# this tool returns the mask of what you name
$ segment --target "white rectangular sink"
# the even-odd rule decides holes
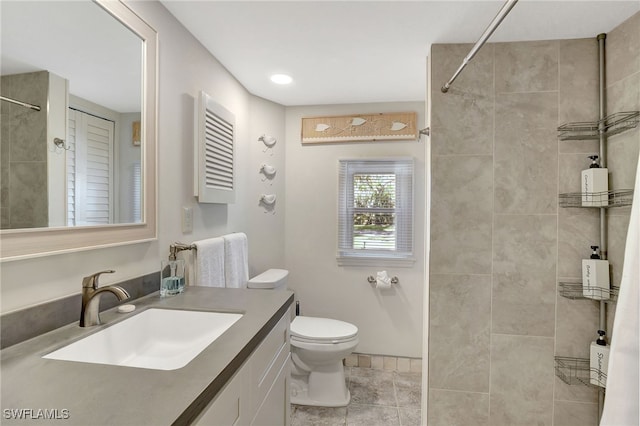
[[[173,370],[185,366],[205,348],[219,337],[243,316],[238,313],[229,313],[163,309],[148,309],[125,320],[46,355],[42,358],[91,363],[104,364],[162,370]]]

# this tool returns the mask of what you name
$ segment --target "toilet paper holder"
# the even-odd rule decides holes
[[[367,281],[371,284],[375,284],[377,280],[376,279],[374,276],[371,275],[367,277]],[[399,282],[399,280],[397,276],[395,276],[391,278],[390,283],[393,284],[398,284]]]

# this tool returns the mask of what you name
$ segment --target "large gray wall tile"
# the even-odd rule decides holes
[[[555,355],[566,357],[588,358],[590,351],[590,344],[594,341],[597,336],[599,312],[599,302],[593,300],[583,299],[569,299],[558,295],[557,302],[556,341]]]
[[[521,336],[494,335],[492,337],[491,360],[491,380],[490,413],[489,423],[493,426],[509,426],[552,425],[554,362],[553,353],[554,342],[553,338]]]
[[[442,94],[443,98],[439,103],[440,118],[436,117],[434,112],[434,121],[431,127],[431,141],[434,155],[461,154],[470,154],[491,155],[493,151],[493,99],[482,95],[454,93]]]
[[[608,237],[608,249],[607,258],[610,262],[611,278],[611,285],[620,286],[624,261],[627,237],[630,218],[629,216],[609,216],[607,221]]]
[[[489,351],[491,316],[491,275],[432,275],[430,281],[430,307],[431,317],[430,326],[429,375],[430,387],[444,389],[483,392],[489,392]]]
[[[607,149],[608,157],[607,166],[609,170],[609,189],[633,189],[635,184],[635,177],[640,148],[640,128],[634,129],[607,139]]]
[[[430,426],[490,426],[489,419],[489,394],[485,393],[456,392],[436,389],[431,389],[429,393],[428,402],[428,419],[427,424]]]
[[[598,404],[566,401],[555,401],[554,406],[554,426],[598,426]]]
[[[563,382],[560,378],[556,377],[554,382],[555,392],[554,390],[555,399],[560,400],[586,402],[592,403],[598,401],[598,391],[596,387],[579,384],[575,385],[569,385]]]
[[[636,111],[640,110],[640,71],[626,77],[623,79],[607,86],[607,115],[625,111]]]
[[[488,46],[480,51],[468,67],[471,72],[461,74],[447,94],[442,93],[440,87],[448,80],[459,65],[460,60],[466,55],[471,46],[463,44],[455,45],[435,45],[432,49],[432,69],[434,85],[432,89],[432,103],[438,106],[433,108],[431,120],[432,137],[431,141],[434,155],[459,154],[474,154],[491,155],[493,150],[493,106],[494,100],[493,79],[493,46]]]
[[[495,44],[496,93],[509,92],[529,92],[558,90],[558,55],[559,43],[555,41],[534,41],[532,42],[508,43],[499,43]]]
[[[492,308],[492,332],[497,333],[554,337],[555,313],[557,236],[556,215],[495,215]]]
[[[559,42],[559,123],[589,121],[597,120],[599,111],[598,104],[599,100],[598,89],[599,80],[598,65],[598,46],[597,41],[595,37],[586,39],[563,40]]]
[[[598,209],[562,209],[565,214],[558,215],[558,277],[563,278],[581,278],[582,274],[581,267],[582,263],[582,259],[588,259],[591,254],[591,246],[596,245],[600,245],[600,222]],[[571,214],[571,212],[579,212],[579,214]]]
[[[491,257],[490,250],[491,244],[493,177],[492,156],[437,156],[433,158],[432,179],[432,197],[431,266],[432,273],[476,273],[485,274],[491,272]]]
[[[606,66],[607,80],[609,84],[620,80],[636,72],[640,71],[640,11],[611,31],[607,35],[606,43],[607,51],[607,62]]]
[[[529,93],[499,94],[496,99],[495,175],[495,212],[500,213],[555,213],[557,209],[557,171],[558,155],[557,134],[556,130],[557,124],[558,104],[556,91],[545,93]]]
[[[494,90],[493,84],[494,60],[494,44],[487,44],[477,53],[473,60],[465,67],[465,72],[461,73],[449,90],[449,93],[458,91],[464,93],[474,93],[488,95],[492,94]],[[433,44],[431,50],[432,65],[431,68],[434,94],[441,93],[440,89],[451,77],[460,65],[463,59],[474,45],[470,44]],[[437,101],[442,98],[436,98]]]
[[[538,213],[545,214],[556,213],[558,188],[557,167],[558,158],[557,147],[557,138],[555,129],[512,129],[501,127],[496,130],[495,151],[495,213],[525,214]]]

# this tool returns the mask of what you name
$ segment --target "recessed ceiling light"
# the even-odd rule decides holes
[[[291,76],[284,74],[275,74],[270,77],[271,81],[277,84],[283,85],[290,84],[293,80]]]

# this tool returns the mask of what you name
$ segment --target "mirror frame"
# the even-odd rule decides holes
[[[121,245],[157,240],[157,214],[156,209],[157,189],[157,99],[158,39],[157,32],[135,13],[119,0],[93,0],[98,5],[140,37],[143,46],[142,53],[143,84],[142,89],[142,149],[143,191],[142,222],[133,224],[120,224],[93,226],[46,228],[7,230],[0,231],[0,258],[1,262]]]

